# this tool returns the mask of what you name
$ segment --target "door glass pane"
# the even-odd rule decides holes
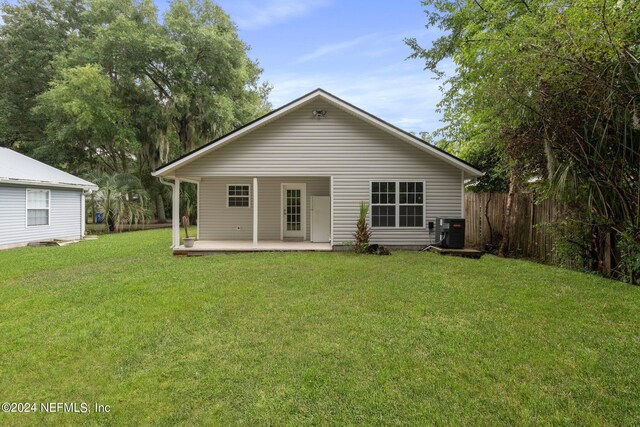
[[[286,229],[289,231],[301,231],[301,189],[286,189]]]

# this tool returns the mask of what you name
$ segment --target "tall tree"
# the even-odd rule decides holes
[[[543,179],[550,195],[572,206],[575,221],[592,225],[584,239],[593,240],[593,228],[606,230],[596,236],[596,240],[616,240],[616,236],[632,236],[629,245],[640,248],[637,237],[640,218],[640,108],[639,48],[640,12],[638,2],[598,0],[565,1],[531,0],[512,2],[497,0],[424,0],[429,25],[437,26],[446,32],[431,47],[423,48],[414,38],[406,41],[414,50],[413,56],[424,60],[428,69],[438,73],[438,64],[450,57],[456,65],[456,74],[448,77],[442,105],[448,125],[442,131],[445,137],[464,148],[476,145],[494,147],[509,166],[513,182],[532,174]],[[621,262],[617,273],[630,276],[624,253],[617,253]]]
[[[222,9],[208,0],[174,0],[165,18],[165,25],[171,44],[162,67],[149,67],[148,73],[156,84],[160,94],[169,103],[171,121],[179,139],[182,150],[188,151],[212,138],[227,132],[252,118],[265,112],[264,91],[257,83],[261,70],[247,55],[248,48],[238,37],[236,27]]]
[[[113,173],[128,172],[132,153],[139,152],[139,146],[134,125],[122,100],[114,94],[110,80],[98,65],[87,65],[62,70],[61,76],[52,82],[50,90],[39,96],[39,104],[35,109],[36,113],[40,112],[48,117],[46,129],[54,145],[62,145],[72,143],[70,149],[63,151],[68,155],[71,149],[76,149],[74,157],[78,163],[89,163]]]
[[[82,15],[86,5],[80,0],[36,0],[32,1],[22,1],[18,4],[2,3],[0,7],[3,22],[0,26],[0,110],[0,145],[16,147],[28,152],[37,151],[43,139],[44,124],[32,112],[38,95],[47,90],[54,73],[53,61],[56,55],[62,54],[75,46],[83,26]]]
[[[161,20],[152,0],[24,0],[17,5],[2,5],[3,21],[0,25],[0,52],[5,60],[0,66],[0,143],[13,146],[49,163],[78,174],[96,168],[116,172],[130,172],[138,175],[149,194],[154,198],[157,216],[163,220],[166,189],[150,176],[150,171],[171,158],[182,154],[268,111],[268,85],[259,83],[261,69],[248,56],[249,47],[239,39],[236,27],[224,11],[209,0],[174,0]]]

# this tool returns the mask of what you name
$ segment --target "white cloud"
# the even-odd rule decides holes
[[[312,52],[304,55],[298,58],[297,62],[301,63],[316,59],[333,53],[341,51],[346,50],[359,45],[371,39],[374,35],[368,35],[364,36],[338,43],[330,44],[325,45],[318,48]]]
[[[306,15],[311,11],[329,4],[331,0],[317,0],[311,1],[289,0],[264,0],[260,1],[244,1],[237,5],[243,10],[236,19],[239,28],[247,30],[253,30],[274,25],[285,21],[291,18]]]
[[[404,31],[401,33],[374,33],[354,38],[346,41],[323,45],[317,48],[313,51],[307,54],[301,56],[297,59],[297,63],[302,63],[317,59],[331,54],[348,50],[366,43],[367,47],[365,50],[361,49],[358,54],[369,57],[380,57],[391,53],[397,51],[397,47],[407,35]]]
[[[402,126],[412,126],[421,124],[424,120],[419,118],[401,117],[396,122],[397,125]]]

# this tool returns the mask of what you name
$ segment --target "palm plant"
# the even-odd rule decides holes
[[[360,204],[359,217],[357,224],[356,232],[354,233],[355,243],[355,251],[358,253],[364,253],[368,251],[369,245],[369,241],[372,234],[372,231],[367,222],[367,218],[369,209],[369,205],[365,202],[363,200]]]
[[[139,178],[129,173],[117,173],[111,174],[101,171],[97,171],[89,174],[88,179],[99,186],[99,190],[91,195],[89,203],[96,210],[104,213],[104,220],[108,231],[119,231],[124,223],[132,224],[146,222],[148,215],[148,195]]]

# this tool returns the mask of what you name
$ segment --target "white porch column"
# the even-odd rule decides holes
[[[175,178],[174,182],[172,200],[172,247],[175,248],[179,246],[180,242],[180,214],[179,210],[180,204],[180,179]]]
[[[258,242],[258,180],[256,176],[253,179],[253,246],[257,248]]]
[[[196,185],[197,185],[197,219],[196,217],[197,225],[197,233],[196,238],[200,240],[200,181],[198,181]]]
[[[465,218],[465,178],[464,171],[461,171],[461,214],[460,218]]]
[[[331,222],[329,227],[330,231],[329,242],[330,242],[332,247],[333,247],[333,176],[332,174],[329,178],[329,198],[330,196],[329,204],[331,207]]]

